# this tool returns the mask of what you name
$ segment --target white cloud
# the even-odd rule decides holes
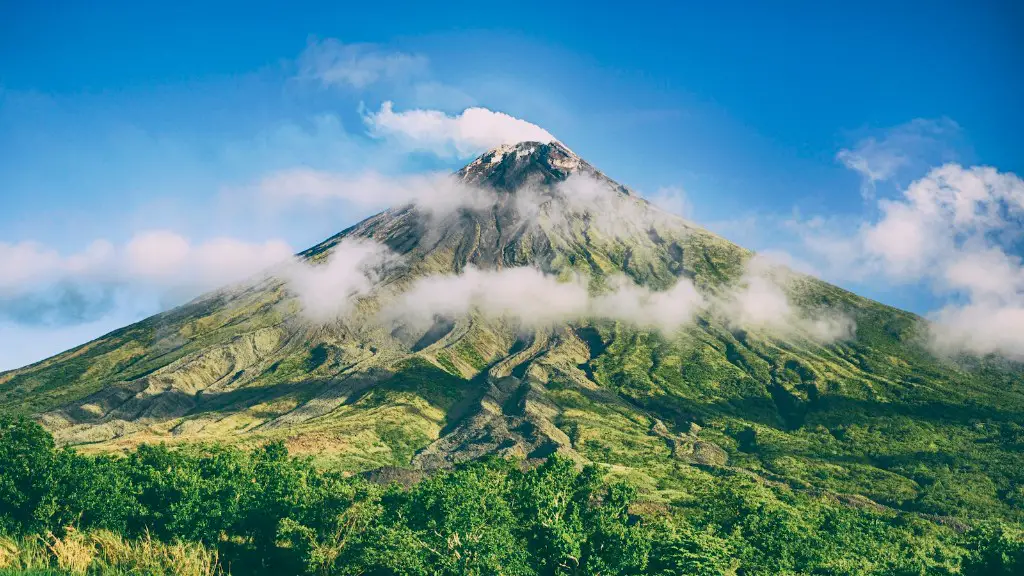
[[[835,310],[802,311],[792,303],[783,289],[785,271],[768,266],[755,259],[737,287],[723,296],[705,298],[688,279],[681,279],[667,291],[652,291],[623,277],[611,278],[606,289],[592,295],[581,278],[559,279],[531,267],[484,271],[471,267],[457,275],[436,275],[420,279],[385,307],[383,320],[392,324],[404,323],[423,330],[429,327],[436,317],[457,318],[476,312],[486,317],[504,319],[531,328],[589,319],[605,319],[619,321],[643,328],[653,328],[669,334],[692,323],[698,313],[709,310],[724,317],[729,324],[738,329],[759,330],[785,336],[799,335],[825,343],[852,338],[855,326],[850,318]]]
[[[196,244],[170,231],[149,231],[138,234],[120,247],[100,239],[79,252],[67,255],[38,243],[0,244],[0,341],[6,345],[0,353],[0,369],[13,368],[58,352],[155,313],[212,289],[243,280],[290,258],[294,251],[282,241],[250,243],[230,238],[217,238]]]
[[[674,186],[660,188],[651,194],[646,194],[645,198],[660,209],[675,215],[688,219],[692,217],[693,208],[685,192],[681,187]]]
[[[370,294],[386,268],[397,261],[397,257],[381,244],[369,240],[346,239],[333,248],[323,264],[295,259],[275,272],[286,279],[289,288],[298,298],[304,314],[314,322],[327,322],[345,317],[352,309],[357,298]]]
[[[609,290],[591,296],[583,279],[578,277],[560,279],[532,267],[522,267],[486,271],[471,267],[460,274],[430,276],[417,281],[386,308],[383,320],[390,323],[406,323],[422,329],[430,325],[435,317],[458,318],[475,311],[486,317],[504,319],[526,327],[542,327],[590,318],[615,320],[670,333],[690,323],[704,301],[690,281],[682,279],[668,291],[653,292],[624,278],[610,281]]]
[[[114,248],[108,241],[95,241],[80,253],[65,257],[55,250],[38,243],[25,241],[14,244],[0,242],[0,269],[3,273],[0,277],[0,298],[20,295],[41,285],[58,281],[65,278],[91,274],[100,270],[111,261]]]
[[[217,238],[195,244],[173,232],[156,230],[139,233],[120,248],[104,240],[95,241],[78,254],[65,255],[36,243],[0,244],[0,269],[10,272],[0,276],[0,298],[14,299],[61,284],[143,285],[157,289],[199,291],[210,289],[241,280],[290,257],[293,251],[286,243],[276,240],[259,243],[249,243],[230,238]]]
[[[168,281],[181,272],[186,265],[192,248],[187,240],[180,235],[167,231],[149,231],[136,236],[129,241],[125,248],[125,259],[124,264],[127,270],[144,280],[160,282]]]
[[[774,258],[756,254],[747,262],[743,275],[737,285],[715,301],[714,309],[724,314],[729,324],[736,328],[748,330],[763,330],[783,335],[800,334],[824,343],[853,338],[855,325],[852,319],[838,310],[802,310],[793,304],[784,288],[792,281],[792,272],[780,266]]]
[[[863,180],[862,193],[867,200],[874,197],[877,184],[894,178],[903,170],[911,167],[919,162],[926,162],[938,160],[949,161],[946,140],[956,135],[960,127],[947,117],[937,119],[919,119],[882,131],[878,134],[863,138],[854,147],[841,149],[835,157],[848,168],[859,173]]]
[[[378,112],[371,112],[364,117],[372,136],[383,138],[391,138],[414,149],[425,150],[446,156],[468,157],[502,144],[513,144],[524,141],[550,142],[556,139],[549,133],[536,125],[501,112],[479,107],[468,108],[458,115],[452,117],[439,110],[417,109],[395,112],[392,102],[384,102]]]
[[[491,271],[483,271],[471,266],[460,275],[433,275],[418,280],[407,290],[398,297],[394,305],[387,307],[383,320],[394,323],[405,323],[422,328],[430,325],[435,316],[454,318],[465,316],[475,309],[486,316],[517,321],[527,326],[547,325],[582,316],[587,309],[588,297],[586,286],[577,280],[563,282],[532,267],[522,267]]]
[[[551,212],[552,220],[570,225],[584,216],[596,231],[611,238],[623,239],[646,236],[652,226],[659,225],[674,227],[684,224],[678,215],[664,211],[634,195],[625,195],[609,181],[600,179],[586,173],[572,173],[566,180],[557,184],[555,189],[560,201],[548,205],[546,209]],[[517,192],[521,213],[528,214],[531,206],[539,206],[542,200],[528,190]]]
[[[373,44],[345,44],[335,39],[328,39],[321,41],[311,40],[298,60],[299,78],[315,80],[326,86],[345,85],[359,90],[382,81],[394,81],[425,74],[428,68],[428,60],[425,56],[385,50]]]
[[[923,238],[914,257],[920,264],[921,274],[932,282],[937,292],[953,293],[955,300],[932,315],[931,339],[940,350],[980,354],[995,353],[1017,359],[1024,359],[1024,340],[1021,320],[1024,316],[1024,267],[1018,254],[1024,234],[1024,181],[1012,173],[1001,173],[989,167],[964,168],[956,165],[947,165],[936,170],[907,189],[901,211],[888,213],[879,226],[896,217],[915,222]],[[881,257],[891,264],[893,252],[904,257],[908,251],[894,247],[872,246]]]
[[[946,303],[930,314],[930,338],[936,349],[944,353],[996,354],[1024,360],[1024,344],[1012,322],[1019,320],[1024,309],[1024,269],[1019,252],[1024,244],[1024,181],[1015,174],[1002,172],[990,167],[965,167],[952,163],[935,168],[906,187],[899,198],[878,200],[876,216],[858,223],[834,219],[818,222],[814,219],[795,221],[789,227],[803,243],[803,253],[823,270],[825,278],[885,281],[889,286],[923,285]]]
[[[877,259],[891,276],[900,277],[942,276],[945,269],[967,252],[983,249],[990,252],[1022,235],[1020,217],[1024,212],[1024,183],[1016,175],[1001,173],[989,167],[964,168],[951,163],[935,169],[909,186],[901,199],[880,201],[881,219],[863,228],[864,248],[868,257]]]
[[[932,315],[931,319],[935,322],[930,334],[933,346],[939,351],[952,354],[966,353],[978,355],[997,354],[1020,361],[1024,360],[1024,305],[1019,298],[1006,303],[986,302],[947,306]]]
[[[610,282],[612,290],[594,297],[590,306],[590,314],[595,317],[612,319],[630,323],[646,328],[656,328],[665,333],[670,333],[690,323],[705,303],[704,299],[690,280],[683,278],[679,279],[674,286],[664,291],[652,291],[621,277]]]
[[[960,252],[950,258],[942,271],[942,278],[952,290],[966,291],[973,301],[1009,301],[1024,293],[1024,268],[1019,257],[1008,255],[1000,248],[989,247],[980,251]]]
[[[377,209],[414,204],[431,212],[447,212],[459,207],[473,207],[482,208],[492,205],[495,199],[492,193],[463,184],[448,173],[433,173],[393,176],[389,176],[374,172],[354,174],[338,173],[301,168],[272,173],[257,184],[258,193],[274,205],[297,203],[320,205],[334,201],[343,201],[359,208]]]
[[[113,265],[122,282],[142,281],[159,286],[177,288],[210,289],[242,280],[290,257],[294,252],[284,241],[274,240],[258,243],[248,243],[236,239],[220,237],[194,244],[178,234],[168,231],[148,231],[135,236],[124,246],[122,257]]]

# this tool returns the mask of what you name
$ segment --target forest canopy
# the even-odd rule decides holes
[[[1009,522],[981,523],[958,530],[912,514],[874,510],[786,491],[741,474],[725,474],[690,496],[686,505],[650,504],[629,483],[608,481],[602,469],[555,455],[536,465],[493,457],[437,473],[409,486],[387,485],[317,467],[308,459],[290,456],[282,443],[271,443],[251,451],[231,447],[144,445],[123,456],[87,456],[56,446],[48,432],[29,419],[0,417],[0,572],[126,574],[165,555],[166,573],[296,574],[583,575],[612,574],[1019,574],[1024,572],[1024,530]],[[113,554],[105,543],[111,536],[138,553]],[[66,556],[71,542],[80,553],[77,562]]]

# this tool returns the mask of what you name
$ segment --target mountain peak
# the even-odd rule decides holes
[[[545,143],[534,141],[525,141],[514,144],[503,144],[486,152],[458,172],[457,176],[467,183],[492,187],[499,190],[512,191],[533,180],[548,184],[565,180],[573,173],[583,171],[596,172],[591,166],[560,142],[556,141]]]

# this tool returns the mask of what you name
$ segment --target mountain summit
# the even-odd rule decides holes
[[[598,173],[592,167],[559,142],[545,144],[538,142],[522,142],[514,145],[502,145],[485,153],[458,172],[457,176],[466,183],[481,186],[489,186],[496,190],[513,191],[532,180],[548,184],[563,181],[571,174],[581,172]]]
[[[444,207],[413,205],[388,209],[299,254],[299,262],[246,284],[223,289],[34,365],[0,375],[0,409],[32,414],[62,442],[93,451],[119,450],[143,442],[218,441],[250,445],[274,438],[344,470],[436,469],[491,453],[537,459],[557,452],[634,478],[650,490],[671,492],[692,465],[709,470],[739,470],[801,489],[876,500],[875,504],[947,514],[962,505],[943,499],[939,469],[919,464],[917,455],[971,450],[984,441],[988,455],[956,473],[956,479],[992,487],[979,505],[1009,515],[1024,465],[1014,431],[1024,411],[1020,372],[991,363],[958,364],[934,357],[919,342],[920,319],[816,280],[773,267],[763,271],[752,253],[649,204],[558,143],[523,142],[490,150],[453,175]],[[313,304],[331,315],[312,318]]]

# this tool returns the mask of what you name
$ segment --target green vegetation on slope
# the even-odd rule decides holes
[[[967,369],[941,363],[903,344],[893,355],[894,342],[873,341],[869,334],[853,342],[822,346],[807,342],[778,342],[755,335],[718,330],[711,326],[670,339],[613,325],[605,331],[608,344],[603,354],[591,361],[595,381],[628,401],[637,411],[665,422],[671,429],[684,431],[694,423],[703,428],[698,435],[726,450],[730,464],[801,488],[864,496],[891,507],[928,514],[964,518],[1024,519],[1024,402],[1020,379],[1006,378],[1009,370],[983,366]],[[861,322],[860,330],[871,331],[871,323]]]

